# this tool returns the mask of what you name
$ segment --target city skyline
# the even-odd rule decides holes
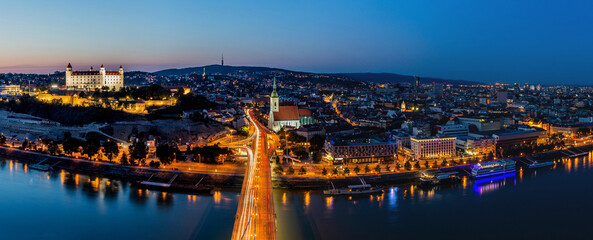
[[[226,56],[226,65],[276,67],[290,70],[320,73],[355,72],[383,72],[485,82],[553,84],[559,82],[570,84],[587,84],[593,77],[592,45],[593,33],[587,26],[593,19],[588,13],[593,5],[587,2],[515,2],[477,3],[470,1],[457,1],[453,3],[400,2],[344,3],[335,1],[298,3],[279,3],[262,1],[255,4],[245,4],[237,2],[211,3],[178,2],[171,4],[156,2],[125,2],[105,1],[95,8],[88,1],[63,4],[32,1],[27,3],[7,3],[0,12],[0,19],[4,22],[2,31],[9,37],[0,40],[4,57],[0,61],[0,72],[45,73],[63,71],[66,63],[71,62],[82,68],[104,64],[110,68],[122,65],[129,71],[139,70],[151,72],[169,68],[179,68],[218,64],[222,53]]]

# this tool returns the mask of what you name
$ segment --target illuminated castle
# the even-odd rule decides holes
[[[92,66],[89,71],[72,71],[72,67],[70,62],[67,67],[65,75],[66,83],[66,88],[74,90],[93,90],[99,88],[107,87],[111,90],[118,90],[124,87],[124,73],[122,65],[119,67],[119,71],[106,71],[102,64],[99,71],[94,71]]]

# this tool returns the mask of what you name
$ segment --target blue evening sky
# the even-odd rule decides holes
[[[512,0],[480,1],[473,0],[355,1],[243,1],[235,0],[213,1],[43,1],[43,0],[4,1],[0,6],[0,72],[45,72],[62,71],[70,61],[76,70],[104,64],[111,69],[123,64],[126,71],[137,70],[153,71],[171,67],[186,67],[220,63],[220,54],[225,55],[225,64],[278,67],[294,70],[318,72],[387,72],[487,82],[522,82],[549,84],[560,83],[593,84],[593,1]]]

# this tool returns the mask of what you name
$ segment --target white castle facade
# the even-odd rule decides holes
[[[93,90],[99,88],[107,87],[111,90],[115,90],[116,91],[124,87],[124,73],[122,65],[119,67],[119,71],[106,71],[102,64],[99,71],[94,71],[92,66],[89,71],[72,71],[72,67],[71,64],[68,64],[65,75],[66,83],[66,88],[74,90]]]

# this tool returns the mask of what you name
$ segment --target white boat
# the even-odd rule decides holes
[[[511,159],[503,159],[501,160],[491,161],[483,163],[479,163],[472,166],[471,175],[472,177],[477,178],[489,176],[505,174],[506,173],[515,172],[515,168],[516,162]]]
[[[335,186],[331,182],[332,188],[333,189],[325,190],[323,192],[324,194],[329,195],[348,195],[365,194],[369,194],[383,192],[383,188],[370,185],[365,182],[364,179],[360,178],[361,184],[359,185],[350,185],[349,184],[347,188],[335,188]]]
[[[456,172],[441,172],[443,173],[438,173],[434,175],[425,175],[421,177],[420,178],[419,186],[431,186],[444,184],[455,183],[461,181],[461,178],[457,175],[460,173]]]
[[[539,162],[535,161],[527,166],[530,168],[537,168],[542,167],[551,166],[555,165],[555,162],[553,161]]]

